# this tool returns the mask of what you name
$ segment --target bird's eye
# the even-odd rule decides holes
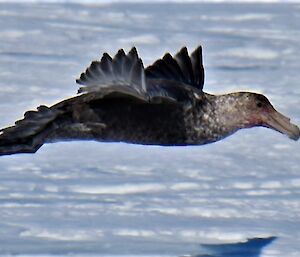
[[[258,108],[261,108],[262,106],[262,102],[257,102],[256,104]]]

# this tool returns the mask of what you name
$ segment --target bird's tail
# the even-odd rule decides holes
[[[37,151],[44,143],[46,138],[52,129],[49,129],[52,125],[58,114],[57,110],[44,106],[37,107],[37,111],[27,111],[24,115],[24,119],[16,121],[14,126],[8,127],[0,130],[0,155],[7,155],[19,153],[33,153]]]

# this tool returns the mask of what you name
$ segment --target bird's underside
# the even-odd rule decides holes
[[[239,129],[255,126],[263,126],[272,128],[296,140],[300,137],[298,127],[290,123],[288,119],[276,111],[264,96],[257,94],[244,92],[218,96],[209,95],[203,92],[204,72],[202,61],[202,50],[200,46],[189,55],[185,46],[174,56],[167,54],[153,64],[144,69],[143,64],[134,47],[126,55],[122,49],[112,59],[106,52],[100,61],[94,61],[80,77],[76,82],[83,86],[78,89],[79,95],[56,104],[50,107],[41,106],[35,111],[26,112],[23,119],[15,122],[15,125],[1,130],[0,139],[0,155],[4,155],[17,153],[36,152],[43,144],[65,140],[94,140],[106,142],[124,142],[140,144],[176,145],[204,144],[219,140],[233,133]]]

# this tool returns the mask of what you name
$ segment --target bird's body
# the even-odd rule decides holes
[[[179,104],[175,102],[165,103],[147,103],[126,98],[116,98],[98,99],[90,101],[85,101],[86,97],[94,93],[89,93],[78,98],[68,100],[53,107],[52,108],[64,113],[53,124],[56,129],[51,129],[51,133],[47,137],[47,142],[60,140],[81,139],[91,139],[102,141],[126,142],[131,143],[157,145],[180,145],[203,144],[213,142],[219,139],[224,132],[225,126],[217,125],[218,121],[213,120],[216,116],[212,113],[218,110],[214,101],[214,97],[207,94],[200,95],[196,98],[194,96],[183,104]],[[206,126],[203,126],[205,120]]]
[[[186,134],[184,125],[183,108],[176,104],[150,104],[126,98],[122,99],[97,99],[86,102],[85,98],[94,93],[90,93],[78,97],[80,99],[71,99],[56,107],[64,113],[60,118],[55,121],[57,129],[51,131],[46,141],[51,141],[77,139],[90,139],[107,142],[112,141],[118,142],[119,141],[132,143],[147,144],[173,145],[178,144],[186,144]]]
[[[106,142],[124,142],[150,145],[197,145],[209,143],[219,140],[233,133],[239,129],[257,126],[263,126],[270,127],[288,135],[296,141],[299,137],[299,131],[298,127],[290,123],[289,119],[278,113],[264,96],[255,93],[241,92],[215,96],[202,91],[204,80],[204,70],[202,62],[202,51],[200,46],[189,56],[185,47],[173,57],[169,53],[145,69],[134,47],[127,55],[121,49],[113,59],[105,53],[100,61],[92,62],[91,66],[83,73],[77,82],[84,86],[79,89],[80,95],[63,101],[50,107],[40,106],[37,111],[29,111],[25,113],[24,119],[16,122],[15,126],[3,129],[0,138],[0,155],[27,152],[34,152],[45,143],[67,140],[94,140]]]

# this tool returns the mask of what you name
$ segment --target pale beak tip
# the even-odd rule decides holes
[[[292,133],[290,133],[289,138],[295,141],[297,141],[300,137],[300,131],[298,127],[299,126],[293,125],[294,128],[293,129]]]

